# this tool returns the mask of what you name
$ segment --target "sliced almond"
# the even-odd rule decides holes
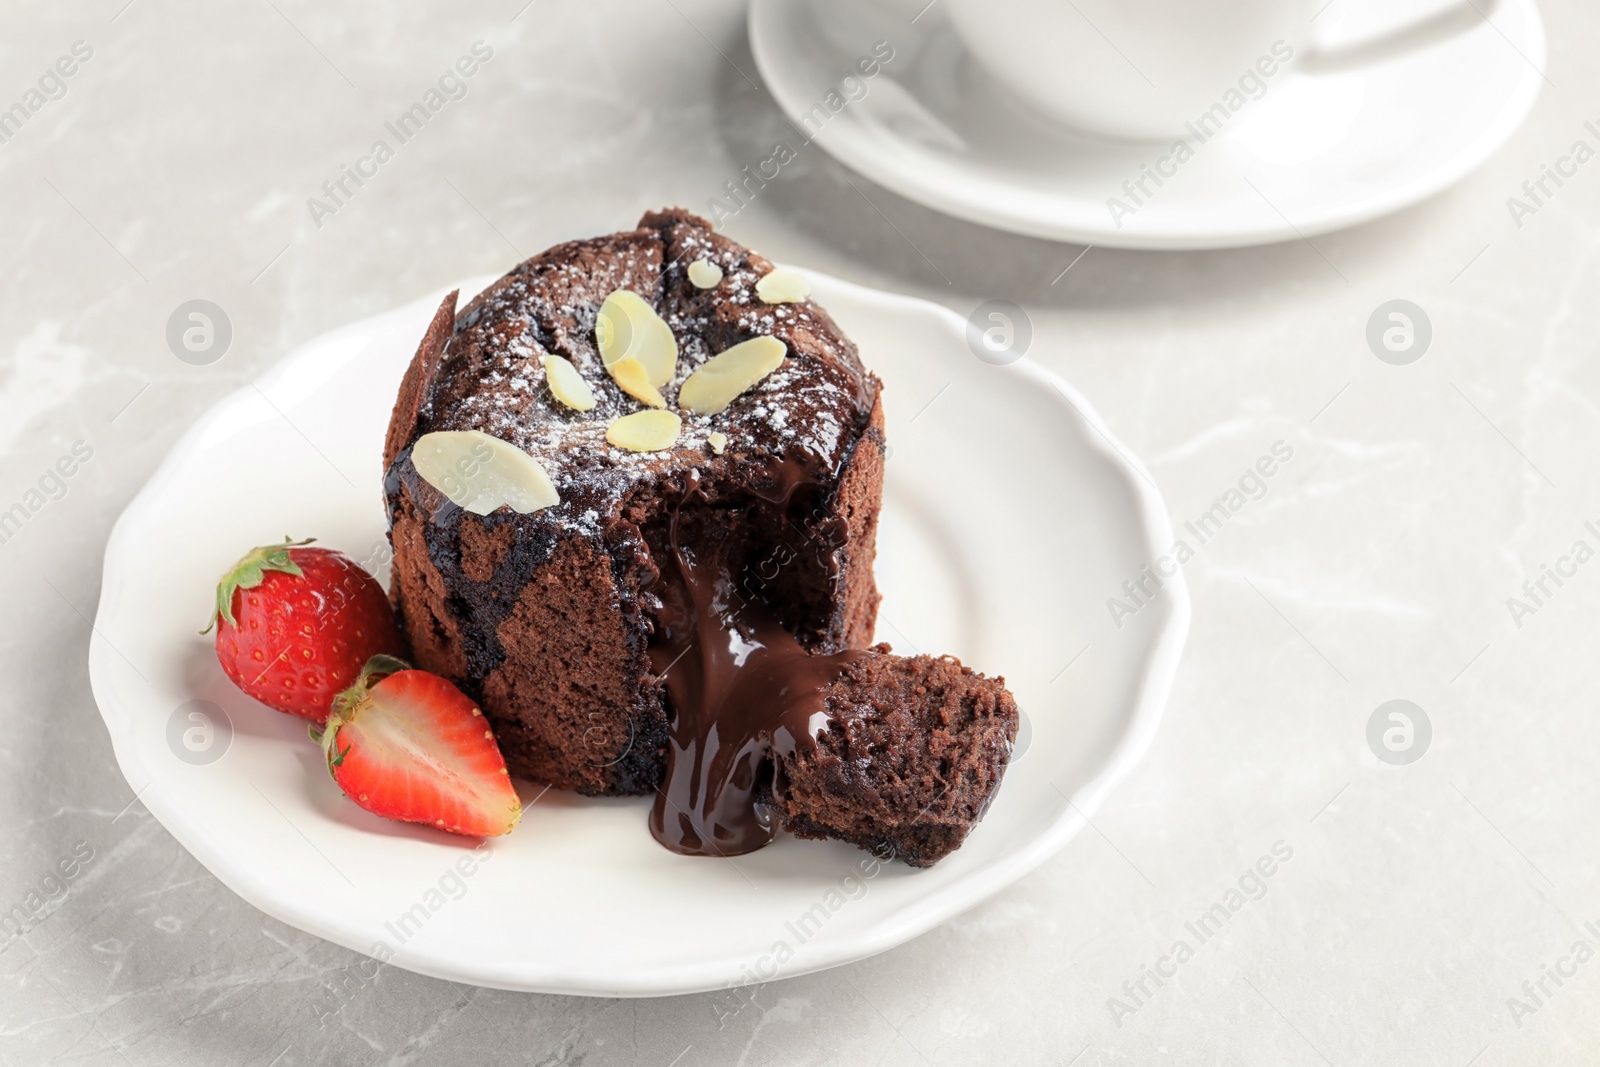
[[[719,284],[724,275],[722,269],[716,264],[707,259],[703,258],[692,262],[687,269],[687,276],[693,285],[701,289],[710,289]]]
[[[714,454],[721,455],[725,452],[728,441],[727,435],[719,431],[714,431],[708,435],[708,443]]]
[[[411,461],[419,475],[457,505],[474,514],[486,515],[505,504],[522,515],[560,504],[560,496],[547,472],[535,458],[508,442],[477,430],[465,431],[441,431],[422,435],[411,448]]]
[[[662,410],[649,410],[636,412],[617,418],[607,427],[606,440],[616,447],[638,452],[657,451],[672,447],[681,432],[682,420],[676,413]]]
[[[768,304],[791,303],[805,300],[810,295],[810,283],[803,275],[781,268],[775,268],[756,282],[755,291],[759,299]]]
[[[713,357],[691,374],[680,389],[678,403],[680,407],[696,414],[708,415],[721,412],[738,396],[761,381],[783,362],[787,350],[784,342],[769,336],[761,336],[739,343]]]
[[[631,291],[619,289],[608,295],[599,310],[596,320],[596,341],[604,364],[607,368],[628,357],[636,358],[644,367],[650,383],[658,388],[668,383],[675,374],[678,352],[676,341],[669,326],[642,297]]]
[[[540,361],[546,372],[547,382],[552,394],[561,403],[572,410],[581,411],[593,410],[597,403],[592,389],[570,361],[560,356],[543,356]]]
[[[610,365],[607,369],[620,388],[643,403],[651,407],[661,408],[665,406],[665,400],[650,380],[643,363],[630,355]]]

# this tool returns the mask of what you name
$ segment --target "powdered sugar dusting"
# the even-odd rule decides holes
[[[694,470],[784,460],[797,462],[826,481],[838,469],[869,411],[875,387],[826,313],[810,301],[767,306],[755,296],[755,284],[772,266],[693,219],[671,220],[664,242],[660,230],[648,229],[562,246],[517,268],[478,298],[461,316],[425,415],[429,429],[478,429],[516,445],[539,460],[555,483],[564,503],[539,514],[542,521],[596,535],[634,489]],[[684,412],[681,438],[667,451],[642,453],[616,448],[604,439],[610,421],[643,407],[613,383],[599,357],[593,330],[599,305],[614,288],[633,289],[663,317],[678,343],[679,356],[673,377],[660,391],[673,411],[683,382],[712,356],[754,336],[775,336],[788,347],[784,363],[720,412],[707,416]],[[567,358],[592,389],[598,404],[589,412],[572,411],[553,398],[540,359],[547,354]],[[719,284],[702,291],[685,276],[688,265],[703,258],[724,272]],[[727,436],[725,455],[713,452],[708,438],[715,431]]]

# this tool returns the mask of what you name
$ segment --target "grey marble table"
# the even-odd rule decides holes
[[[0,105],[10,106],[82,41],[72,72],[0,151],[0,505],[46,498],[0,545],[0,909],[24,908],[26,931],[0,937],[0,1060],[8,1065],[587,1064],[1423,1064],[1453,1067],[1600,1062],[1600,856],[1597,693],[1600,566],[1575,544],[1600,548],[1600,360],[1600,163],[1586,165],[1519,227],[1505,203],[1600,120],[1600,15],[1576,0],[1546,0],[1550,82],[1526,127],[1460,188],[1396,217],[1307,243],[1225,253],[1131,254],[1028,240],[964,224],[903,201],[809,149],[724,227],[780,259],[942,302],[965,314],[986,299],[1014,300],[1032,319],[1031,355],[1071,378],[1152,470],[1179,525],[1203,513],[1281,440],[1295,457],[1185,566],[1195,603],[1193,633],[1161,733],[1144,762],[1065,851],[1018,885],[950,923],[876,959],[763,987],[753,1009],[722,1019],[711,996],[623,1001],[520,995],[456,985],[386,968],[320,1026],[313,1009],[361,958],[265,917],[219,884],[143,809],[117,770],[84,670],[105,539],[117,515],[188,422],[304,339],[573,237],[612,230],[665,202],[702,209],[744,165],[766,159],[787,128],[752,66],[739,3],[695,0],[489,0],[393,12],[385,5],[13,0],[0,13]],[[392,116],[480,40],[492,51],[465,90],[328,214],[306,207]],[[180,303],[203,297],[225,308],[234,334],[225,359],[199,367],[173,358],[165,324]],[[1368,317],[1390,299],[1415,301],[1433,324],[1429,351],[1406,367],[1380,362],[1365,342]],[[1410,700],[1432,727],[1423,759],[1390,766],[1368,745],[1368,721],[1388,700]],[[1244,901],[1203,943],[1189,927],[1233,892]]]

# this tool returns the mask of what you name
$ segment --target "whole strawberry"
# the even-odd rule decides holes
[[[284,544],[258,547],[246,554],[220,581],[215,597],[216,652],[224,672],[244,692],[276,710],[320,723],[326,721],[334,697],[354,683],[366,662],[375,655],[400,655],[405,648],[390,604],[380,584],[356,563],[334,550],[303,547],[311,542],[285,540]]]
[[[388,656],[377,656],[364,667],[355,684],[337,697],[325,727],[312,729],[312,737],[322,745],[333,778],[350,799],[365,810],[390,819],[419,823],[457,834],[480,837],[504,835],[516,826],[521,816],[521,801],[511,784],[506,765],[486,718],[471,700],[447,680]]]

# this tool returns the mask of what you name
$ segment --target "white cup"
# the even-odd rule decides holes
[[[1312,22],[1329,0],[945,0],[948,16],[971,54],[994,78],[1047,117],[1088,132],[1122,139],[1147,140],[1180,136],[1202,116],[1241,97],[1262,96],[1290,65],[1305,72],[1332,72],[1374,63],[1429,46],[1473,27],[1492,14],[1497,0],[1455,0],[1434,14],[1377,37],[1330,50],[1317,47]]]

